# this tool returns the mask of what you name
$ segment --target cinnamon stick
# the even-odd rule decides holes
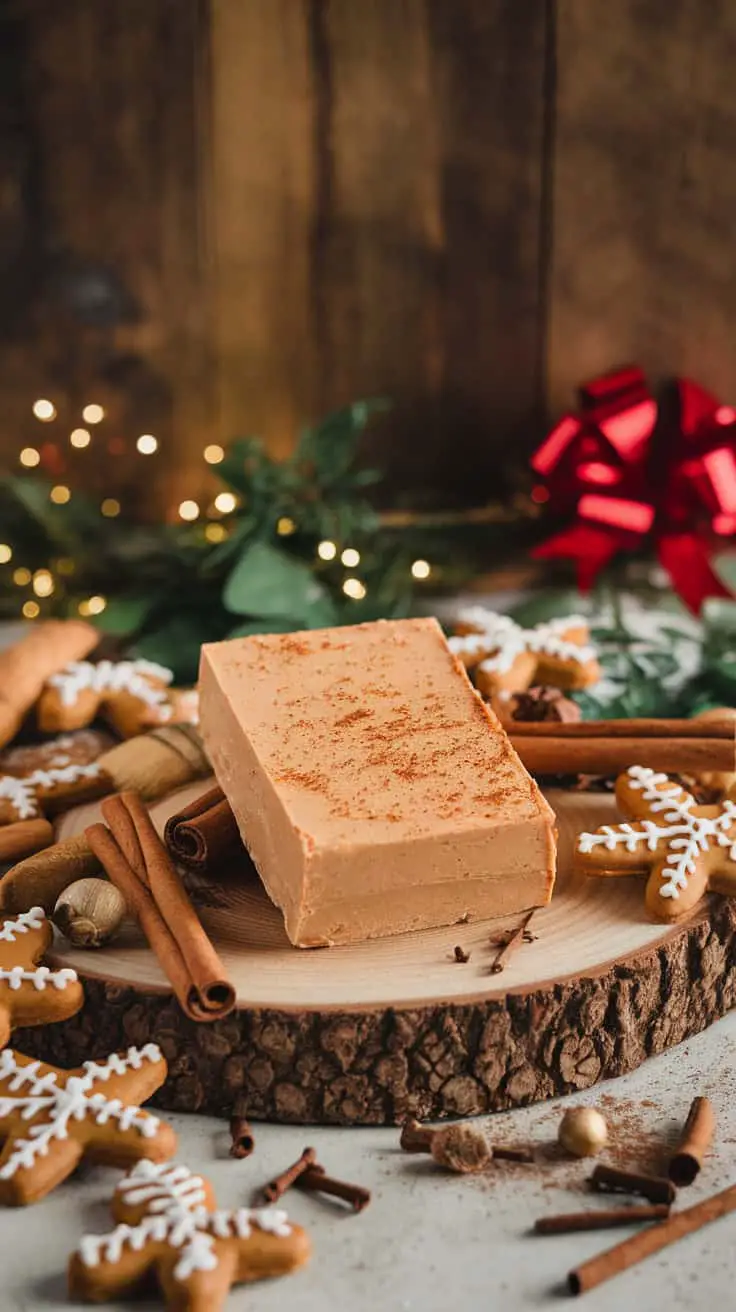
[[[535,1159],[532,1149],[524,1147],[516,1147],[500,1145],[494,1145],[492,1148],[492,1156],[494,1159],[527,1164],[533,1164]]]
[[[721,719],[715,716],[706,720],[683,718],[641,718],[589,720],[563,723],[546,721],[514,721],[512,727],[514,736],[531,736],[541,738],[587,739],[592,738],[690,738],[694,739],[713,738],[729,741],[733,744],[736,737],[733,718],[724,715]]]
[[[667,1203],[647,1206],[634,1206],[548,1216],[534,1221],[534,1232],[543,1235],[555,1235],[620,1227],[646,1221],[666,1219],[670,1214],[670,1209]]]
[[[265,1185],[262,1191],[265,1201],[269,1203],[276,1202],[299,1178],[308,1168],[316,1163],[316,1154],[314,1148],[306,1147],[298,1160]]]
[[[19,641],[0,651],[0,746],[3,746],[15,736],[27,713],[37,700],[47,680],[71,662],[84,659],[98,645],[100,634],[94,627],[80,620],[50,620],[34,623]]]
[[[167,821],[164,834],[165,843],[175,859],[184,865],[200,871],[214,868],[241,844],[238,826],[229,804],[220,788],[216,786],[194,801]]]
[[[736,772],[736,747],[733,740],[710,736],[701,730],[700,736],[686,736],[667,738],[626,735],[607,738],[594,735],[587,737],[568,737],[564,730],[582,727],[577,725],[555,726],[556,735],[517,734],[515,725],[511,741],[526,768],[534,775],[576,774],[609,775],[617,774],[636,764],[667,773],[696,774],[703,771]]]
[[[681,1142],[669,1163],[668,1173],[671,1181],[678,1186],[687,1186],[693,1182],[701,1169],[703,1159],[711,1145],[715,1127],[715,1118],[712,1104],[708,1098],[700,1096],[693,1100],[684,1128]]]
[[[235,993],[183,887],[143,804],[136,794],[125,794],[106,799],[102,813],[109,826],[93,825],[85,833],[90,847],[125,898],[131,911],[136,917],[187,1015],[198,1021],[221,1019],[235,1006]]]
[[[371,1199],[370,1191],[363,1187],[338,1180],[326,1175],[323,1167],[315,1163],[300,1174],[294,1182],[296,1187],[308,1192],[318,1192],[341,1199],[351,1206],[355,1212],[360,1212],[368,1205]]]
[[[145,806],[137,794],[126,792],[102,803],[104,818],[127,811],[142,856],[145,879],[155,903],[165,923],[171,928],[192,980],[191,1005],[196,1010],[204,1010],[205,1018],[218,1019],[229,1013],[235,1005],[235,992],[227,978],[221,962],[196,913]],[[129,832],[129,824],[125,821],[125,832]]]
[[[247,1158],[253,1153],[255,1146],[255,1139],[250,1125],[246,1117],[241,1115],[234,1115],[230,1121],[230,1131],[232,1142],[230,1150],[230,1157],[241,1160]]]
[[[162,969],[169,981],[181,1007],[191,1019],[199,1020],[204,1018],[192,1010],[190,1001],[191,981],[186,965],[173,935],[160,914],[148,890],[130,866],[109,829],[104,824],[95,824],[87,829],[85,835],[90,850],[99,861],[110,879],[122,893],[130,912],[137,920]]]
[[[649,1227],[571,1271],[568,1276],[568,1287],[573,1295],[585,1293],[688,1235],[736,1210],[736,1184],[681,1212],[673,1214],[659,1225]]]
[[[593,1189],[608,1192],[624,1192],[647,1198],[652,1203],[673,1204],[676,1194],[676,1190],[671,1180],[661,1177],[650,1176],[645,1174],[621,1170],[604,1164],[596,1166],[590,1178],[589,1183]]]
[[[21,860],[50,847],[54,842],[54,830],[52,824],[44,818],[38,818],[25,821],[19,821],[0,827],[0,865]]]

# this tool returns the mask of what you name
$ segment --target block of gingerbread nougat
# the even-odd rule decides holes
[[[343,628],[236,639],[203,646],[200,678],[202,731],[206,749],[269,896],[282,911],[289,940],[299,947],[341,944],[522,911],[549,902],[555,877],[554,815],[523,766],[500,723],[474,691],[461,664],[453,656],[435,619],[372,622]]]

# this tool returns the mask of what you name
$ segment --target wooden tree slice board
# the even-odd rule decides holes
[[[132,1043],[159,1041],[170,1064],[170,1077],[158,1100],[160,1106],[225,1115],[237,1104],[256,1119],[345,1124],[397,1122],[408,1115],[435,1118],[500,1110],[584,1088],[631,1068],[703,1028],[736,1003],[736,916],[730,903],[716,897],[691,922],[671,928],[646,920],[641,880],[587,879],[572,871],[571,851],[576,833],[615,819],[614,799],[607,795],[554,792],[547,795],[557,813],[560,832],[559,874],[552,905],[536,912],[531,925],[537,940],[518,949],[501,975],[490,974],[493,953],[488,940],[519,920],[458,926],[335,949],[304,951],[289,946],[280,917],[251,871],[238,870],[206,895],[218,905],[201,906],[202,917],[236,986],[239,1007],[228,1019],[212,1025],[196,1024],[181,1014],[153,955],[132,926],[120,941],[98,952],[75,950],[57,939],[53,963],[73,966],[84,980],[88,999],[82,1012],[66,1023],[23,1032],[15,1041],[25,1051],[68,1066]],[[199,783],[152,809],[158,825],[204,787]],[[92,805],[66,817],[65,832],[77,832],[98,813]],[[472,954],[467,965],[453,961],[455,943]]]

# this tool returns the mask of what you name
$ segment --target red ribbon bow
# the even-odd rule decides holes
[[[714,572],[710,562],[714,535],[728,536],[736,532],[736,410],[722,404],[693,381],[677,379],[678,414],[675,423],[668,423],[660,411],[639,367],[629,366],[584,384],[579,390],[580,410],[563,416],[531,458],[532,467],[546,482],[537,492],[557,513],[574,515],[572,523],[533,551],[537,558],[572,557],[577,563],[578,585],[583,592],[589,590],[602,568],[620,551],[634,551],[651,544],[682,600],[696,613],[708,596],[734,596]]]

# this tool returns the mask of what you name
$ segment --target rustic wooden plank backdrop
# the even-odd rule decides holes
[[[0,0],[0,464],[14,468],[20,445],[57,438],[63,450],[58,475],[110,491],[150,513],[207,490],[203,446],[245,432],[261,432],[276,452],[287,452],[300,423],[360,395],[391,395],[396,410],[374,439],[374,454],[389,464],[395,485],[433,488],[443,501],[497,492],[507,453],[529,449],[547,414],[564,406],[579,377],[636,357],[656,376],[685,369],[730,398],[736,397],[736,359],[729,343],[736,323],[736,265],[731,256],[734,171],[736,12],[728,0],[620,0],[541,0],[525,5],[496,0],[103,0]],[[109,414],[87,451],[75,452],[65,442],[85,400],[99,400]],[[30,416],[32,399],[52,393],[60,416],[47,430]],[[161,449],[146,461],[133,450],[140,432],[156,432]]]

